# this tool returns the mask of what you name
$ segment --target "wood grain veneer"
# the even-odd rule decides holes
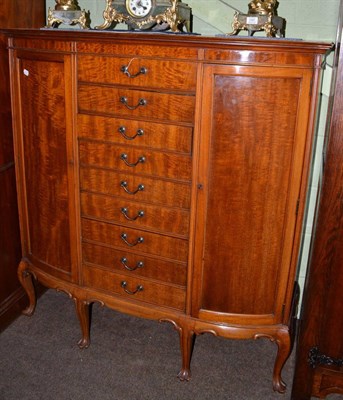
[[[121,312],[171,323],[180,333],[182,364],[179,379],[189,381],[191,355],[196,334],[208,333],[233,339],[269,338],[278,345],[273,375],[273,390],[284,392],[286,387],[280,374],[292,347],[297,294],[295,276],[301,235],[322,57],[331,48],[330,44],[277,40],[214,38],[177,35],[91,32],[45,31],[8,31],[10,55],[15,149],[18,160],[17,177],[21,227],[23,235],[23,255],[18,273],[31,301],[25,314],[33,315],[36,300],[32,278],[36,278],[46,286],[67,292],[75,301],[82,332],[79,347],[84,348],[90,345],[89,305],[97,301]],[[26,110],[23,105],[29,98],[31,103]]]

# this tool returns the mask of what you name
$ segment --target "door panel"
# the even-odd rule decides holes
[[[68,158],[68,136],[67,129],[68,113],[66,101],[65,63],[63,58],[59,56],[57,60],[40,58],[34,60],[29,57],[20,59],[18,65],[21,117],[20,115],[22,136],[18,142],[22,145],[21,154],[23,155],[21,172],[24,185],[24,192],[21,207],[26,216],[24,247],[32,262],[37,263],[51,271],[62,274],[64,278],[71,275],[73,262],[72,257],[71,242],[72,226],[76,226],[72,219],[72,208],[70,202],[71,195],[69,185],[73,181],[69,171]]]
[[[207,66],[205,70],[205,81],[210,95],[203,105],[208,111],[201,121],[203,148],[209,148],[209,154],[201,154],[199,182],[204,182],[204,193],[199,193],[199,213],[206,212],[199,220],[205,218],[205,230],[197,229],[198,241],[203,242],[203,254],[196,256],[196,266],[201,268],[196,275],[199,282],[194,285],[200,289],[196,313],[203,309],[204,318],[229,320],[232,314],[237,322],[237,314],[245,322],[250,318],[256,321],[260,317],[269,322],[281,316],[284,293],[280,293],[280,287],[284,291],[290,266],[295,224],[295,217],[301,178],[301,169],[297,168],[303,158],[306,133],[306,123],[299,121],[300,109],[308,107],[308,90],[306,95],[303,72],[266,68]],[[208,165],[208,174],[203,168]],[[297,135],[303,135],[299,141]],[[221,313],[217,318],[214,313]]]

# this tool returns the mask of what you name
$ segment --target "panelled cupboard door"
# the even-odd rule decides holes
[[[192,310],[193,316],[206,320],[227,323],[257,325],[283,323],[283,309],[287,305],[286,296],[289,275],[292,268],[294,269],[293,244],[297,219],[297,208],[302,178],[302,169],[307,140],[307,122],[310,104],[310,88],[312,72],[304,69],[243,66],[224,66],[204,65],[204,92],[209,94],[203,98],[200,126],[201,132],[198,183],[198,198],[195,259],[193,293],[194,305]]]
[[[75,205],[73,190],[73,147],[71,141],[70,123],[72,110],[69,80],[71,73],[70,58],[62,55],[34,54],[21,52],[15,57],[14,80],[15,100],[17,104],[14,115],[16,127],[15,132],[15,144],[18,157],[17,177],[19,184],[19,208],[21,216],[21,228],[23,240],[23,257],[42,270],[66,280],[75,280],[76,261],[75,246],[70,245],[75,242]]]

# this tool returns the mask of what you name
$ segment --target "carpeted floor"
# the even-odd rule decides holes
[[[170,325],[126,316],[97,305],[93,306],[93,313],[91,334],[92,344],[88,350],[79,350],[76,343],[80,336],[79,326],[74,310],[73,302],[66,295],[49,290],[39,299],[35,315],[30,318],[22,316],[0,335],[0,400],[38,400],[42,399],[67,400],[162,400],[231,400],[267,400],[271,399],[288,400],[290,396],[294,359],[291,355],[284,369],[283,376],[289,387],[286,395],[275,394],[272,389],[272,371],[276,349],[276,345],[266,340],[248,341],[232,341],[205,335],[197,338],[192,360],[192,380],[188,382],[181,382],[175,377],[181,364],[178,334]]]

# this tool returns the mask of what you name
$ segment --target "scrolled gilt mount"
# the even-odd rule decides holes
[[[47,28],[58,28],[58,26],[62,24],[67,25],[79,25],[83,29],[90,29],[89,17],[85,10],[81,10],[78,4],[77,0],[55,0],[56,4],[54,11],[50,8],[48,9]]]
[[[96,28],[100,30],[107,29],[113,29],[118,23],[125,23],[130,30],[142,30],[163,31],[170,29],[173,32],[181,32],[184,26],[189,33],[191,30],[191,8],[179,0],[106,0],[106,7],[103,13],[104,23]]]
[[[274,37],[277,35],[280,37],[285,37],[285,32],[286,20],[277,15],[277,8],[279,4],[277,0],[253,0],[248,4],[249,10],[247,14],[236,12],[234,16],[234,20],[232,24],[233,31],[228,35],[237,35],[242,30],[247,30],[250,37],[253,36],[255,32],[261,31],[265,31],[267,37]]]

